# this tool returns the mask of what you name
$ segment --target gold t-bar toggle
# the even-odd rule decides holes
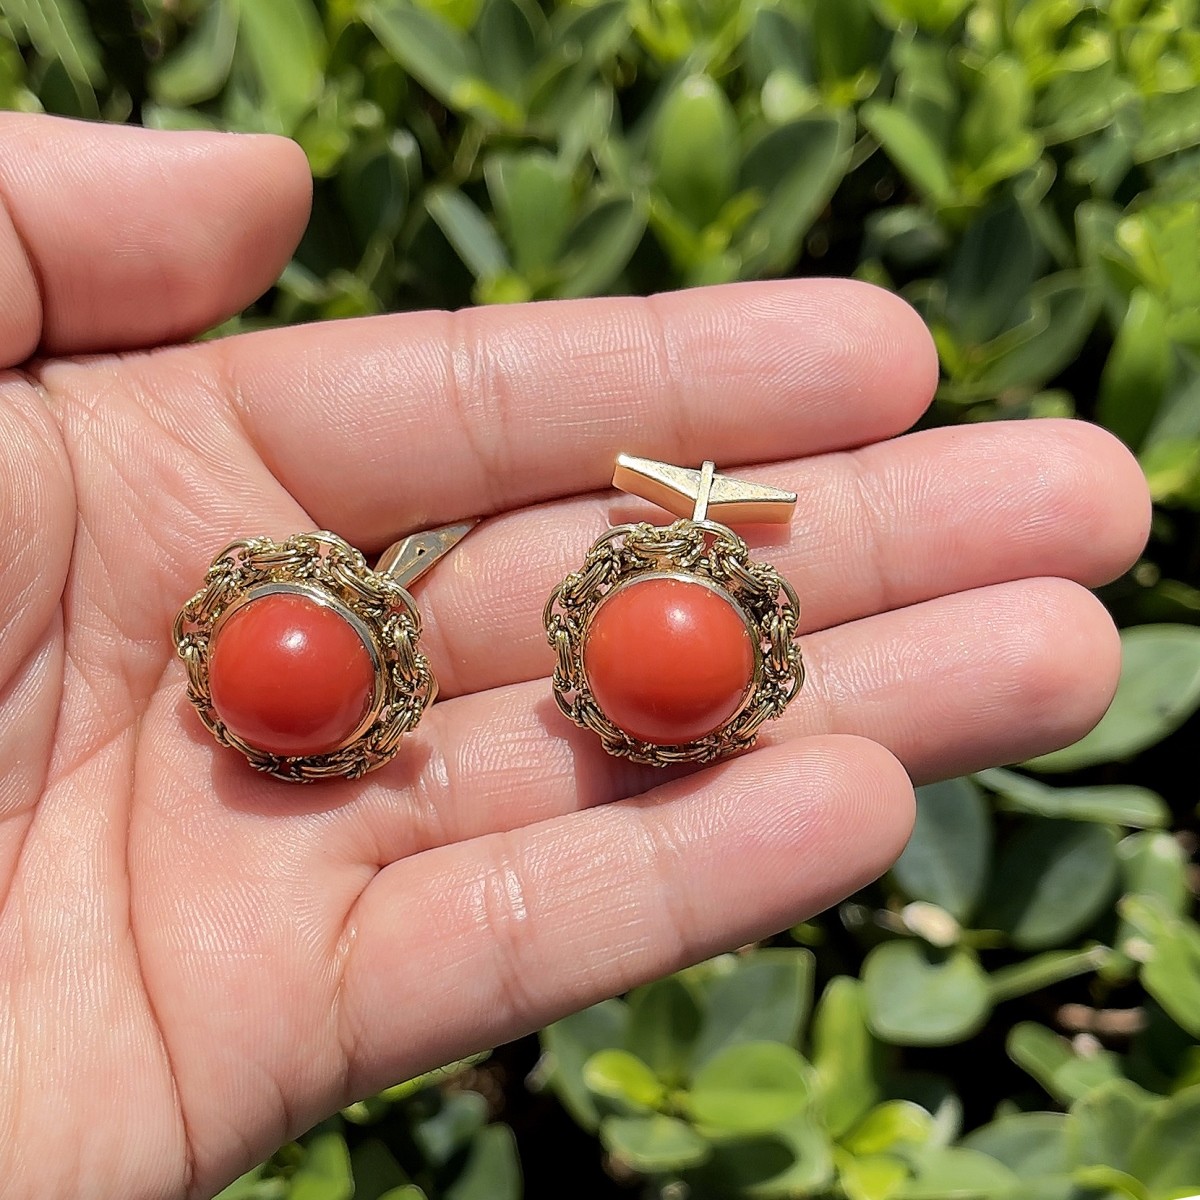
[[[452,548],[476,525],[477,521],[470,521],[410,535],[394,544],[383,553],[375,568],[377,573],[389,576],[403,587],[407,588],[423,575]]]
[[[684,468],[653,460],[621,454],[617,457],[612,484],[619,489],[647,500],[680,517],[688,517],[699,522],[710,518],[728,524],[788,523],[798,500],[795,493],[730,478],[716,473],[713,461],[706,461],[700,470]]]

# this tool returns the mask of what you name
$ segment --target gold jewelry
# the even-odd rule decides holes
[[[544,609],[544,623],[557,659],[551,682],[559,709],[576,724],[598,733],[608,753],[655,765],[710,761],[752,746],[764,721],[779,717],[803,684],[803,664],[796,640],[800,606],[792,588],[771,565],[752,561],[747,544],[711,514],[732,522],[788,522],[795,507],[796,494],[718,476],[710,460],[698,471],[622,454],[617,458],[613,486],[653,502],[682,518],[665,527],[642,523],[613,527],[593,544],[579,570],[567,576],[552,593]]]
[[[284,780],[306,782],[333,777],[355,778],[388,762],[436,695],[438,687],[425,657],[418,649],[421,621],[408,588],[466,534],[473,522],[412,535],[388,548],[373,571],[360,552],[329,531],[299,534],[278,543],[267,538],[240,539],[225,546],[208,569],[204,587],[184,605],[173,626],[174,641],[187,670],[187,695],[217,742],[241,751],[254,767]]]

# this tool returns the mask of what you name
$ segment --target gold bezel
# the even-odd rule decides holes
[[[573,722],[598,734],[609,753],[652,765],[708,762],[752,746],[763,722],[779,717],[803,684],[803,665],[796,639],[800,607],[793,589],[772,566],[751,560],[747,543],[726,527],[714,522],[683,519],[664,527],[644,523],[613,527],[593,544],[580,570],[567,576],[549,597],[544,612],[545,627],[557,659],[552,684],[558,708]],[[673,576],[707,584],[726,595],[745,617],[757,652],[753,679],[742,705],[724,724],[700,740],[673,745],[660,745],[633,738],[606,716],[589,689],[582,659],[588,627],[596,610],[615,589],[648,576]]]
[[[408,592],[387,575],[371,571],[361,553],[336,535],[323,531],[293,536],[280,543],[264,538],[234,540],[215,558],[206,575],[204,587],[184,605],[174,624],[174,641],[189,675],[187,694],[208,729],[220,743],[238,749],[258,769],[284,780],[306,782],[335,777],[356,778],[393,758],[403,734],[413,728],[438,691],[426,658],[417,649],[421,618]],[[209,649],[222,621],[253,598],[279,591],[303,594],[342,613],[363,639],[375,669],[375,690],[370,709],[352,735],[341,746],[325,754],[300,757],[275,756],[245,742],[226,727],[213,706],[208,677]]]

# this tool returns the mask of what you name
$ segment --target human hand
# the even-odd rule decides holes
[[[204,1197],[336,1106],[716,952],[769,934],[831,903],[883,871],[901,849],[913,818],[909,774],[920,782],[1039,753],[1079,737],[1103,712],[1118,674],[1118,644],[1109,618],[1087,590],[1129,566],[1145,538],[1149,507],[1138,466],[1106,433],[1079,423],[1040,421],[901,433],[929,403],[937,367],[926,331],[901,301],[863,285],[825,281],[753,284],[663,296],[385,317],[139,352],[190,337],[250,301],[281,269],[307,217],[308,172],[296,147],[274,139],[163,134],[0,116],[0,359],[12,369],[0,376],[0,985],[0,1172],[7,1197]],[[800,494],[792,529],[758,544],[801,595],[808,684],[754,752],[699,772],[665,774],[610,758],[554,709],[540,612],[546,595],[606,525],[613,504],[602,494],[618,449],[694,465],[704,458]],[[187,701],[169,629],[215,552],[233,537],[330,528],[370,553],[407,531],[473,516],[488,517],[416,589],[441,698],[388,766],[362,780],[298,787],[260,776],[209,738]]]

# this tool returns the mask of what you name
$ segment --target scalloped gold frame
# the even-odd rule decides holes
[[[720,523],[683,519],[663,527],[645,523],[615,526],[592,545],[580,569],[566,577],[548,598],[543,615],[548,638],[557,655],[552,684],[557,705],[571,721],[598,734],[608,753],[655,766],[709,762],[753,746],[763,722],[779,717],[804,684],[804,666],[797,640],[800,606],[793,588],[771,565],[753,561],[745,541]],[[598,705],[589,688],[582,661],[588,626],[596,610],[613,589],[638,578],[666,574],[691,577],[725,591],[746,616],[757,650],[753,681],[741,706],[724,725],[700,740],[664,746],[635,739],[615,724]]]
[[[422,623],[411,596],[395,579],[370,569],[362,553],[334,534],[321,531],[293,536],[282,542],[261,538],[234,540],[216,556],[205,575],[205,585],[184,605],[173,626],[175,648],[187,667],[187,696],[216,740],[241,752],[255,768],[285,781],[310,782],[334,777],[357,778],[394,758],[404,734],[414,728],[438,691],[426,657],[417,650]],[[208,675],[209,649],[222,621],[253,594],[277,590],[309,595],[344,613],[367,639],[377,678],[372,706],[358,728],[342,746],[325,754],[300,757],[275,756],[246,743],[226,727],[212,704]]]

